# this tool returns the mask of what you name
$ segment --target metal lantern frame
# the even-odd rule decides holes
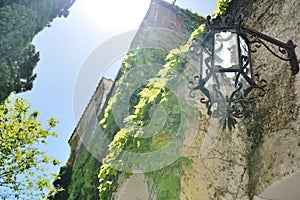
[[[227,125],[230,130],[235,127],[238,118],[243,118],[247,107],[255,102],[255,98],[264,96],[266,92],[264,88],[267,84],[266,80],[260,78],[259,74],[254,74],[252,69],[251,54],[257,52],[257,48],[263,46],[276,57],[282,60],[290,62],[292,75],[296,75],[299,70],[297,59],[295,52],[296,45],[290,40],[286,43],[280,41],[264,34],[243,26],[243,19],[241,15],[236,19],[229,15],[224,16],[218,16],[213,19],[209,16],[207,17],[206,32],[201,40],[193,39],[190,50],[200,57],[200,64],[199,73],[189,83],[189,88],[191,89],[190,96],[195,98],[195,90],[199,90],[206,96],[200,99],[200,102],[206,105],[207,109],[207,114],[215,118],[219,118],[224,130]],[[221,90],[223,81],[225,81],[225,85],[232,81],[232,91],[225,95]],[[272,48],[267,44],[270,44],[278,48],[278,53]],[[228,78],[221,81],[222,76]]]

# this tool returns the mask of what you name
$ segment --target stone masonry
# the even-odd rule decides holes
[[[300,75],[292,76],[289,62],[282,61],[271,54],[265,47],[261,46],[252,56],[254,72],[261,74],[261,78],[265,79],[268,83],[265,96],[259,99],[256,105],[251,111],[252,115],[239,123],[237,128],[231,132],[227,131],[222,132],[214,127],[215,122],[205,114],[205,109],[204,105],[199,105],[204,114],[199,129],[199,133],[185,155],[195,160],[192,166],[184,166],[184,174],[182,178],[182,188],[181,199],[188,200],[195,200],[222,199],[226,200],[237,199],[259,199],[270,198],[260,194],[274,183],[296,174],[300,167],[300,117],[299,113],[300,97]],[[296,45],[300,46],[300,0],[263,0],[259,1],[241,0],[233,0],[227,9],[227,13],[236,16],[241,13],[244,17],[246,26],[284,42],[291,39]],[[300,47],[296,49],[299,64],[300,52]],[[281,54],[277,49],[268,44],[277,54]]]

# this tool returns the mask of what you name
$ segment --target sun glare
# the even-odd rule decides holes
[[[101,26],[102,29],[113,31],[118,30],[122,30],[126,31],[138,28],[146,13],[150,3],[150,0],[125,0],[127,1],[121,0],[80,0],[85,1],[82,5],[81,9],[83,13],[82,13],[84,17],[88,18],[88,21],[92,23],[96,26]]]

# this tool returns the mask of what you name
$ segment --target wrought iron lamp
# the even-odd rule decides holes
[[[207,32],[205,33],[201,42],[194,40],[191,46],[191,50],[200,56],[200,64],[199,75],[194,76],[193,80],[189,82],[190,92],[190,96],[195,97],[195,90],[199,90],[206,96],[199,101],[205,104],[208,110],[207,113],[215,118],[219,118],[224,129],[227,125],[230,130],[235,127],[238,118],[244,117],[247,107],[253,103],[257,97],[264,96],[266,92],[264,88],[267,84],[267,81],[260,79],[259,75],[253,73],[251,62],[251,53],[255,53],[259,47],[263,46],[275,56],[280,59],[285,61],[289,61],[293,75],[298,74],[299,68],[295,52],[296,47],[290,39],[286,44],[262,33],[250,29],[243,26],[243,20],[241,15],[236,19],[229,15],[225,16],[219,16],[213,19],[208,15],[206,26]],[[267,45],[269,43],[278,48],[279,54]]]

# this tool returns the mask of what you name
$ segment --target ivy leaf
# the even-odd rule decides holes
[[[160,186],[160,190],[162,191],[166,191],[172,195],[174,197],[176,197],[177,193],[177,189],[179,188],[180,184],[180,177],[178,176],[174,176],[176,177],[168,177],[163,179]]]

